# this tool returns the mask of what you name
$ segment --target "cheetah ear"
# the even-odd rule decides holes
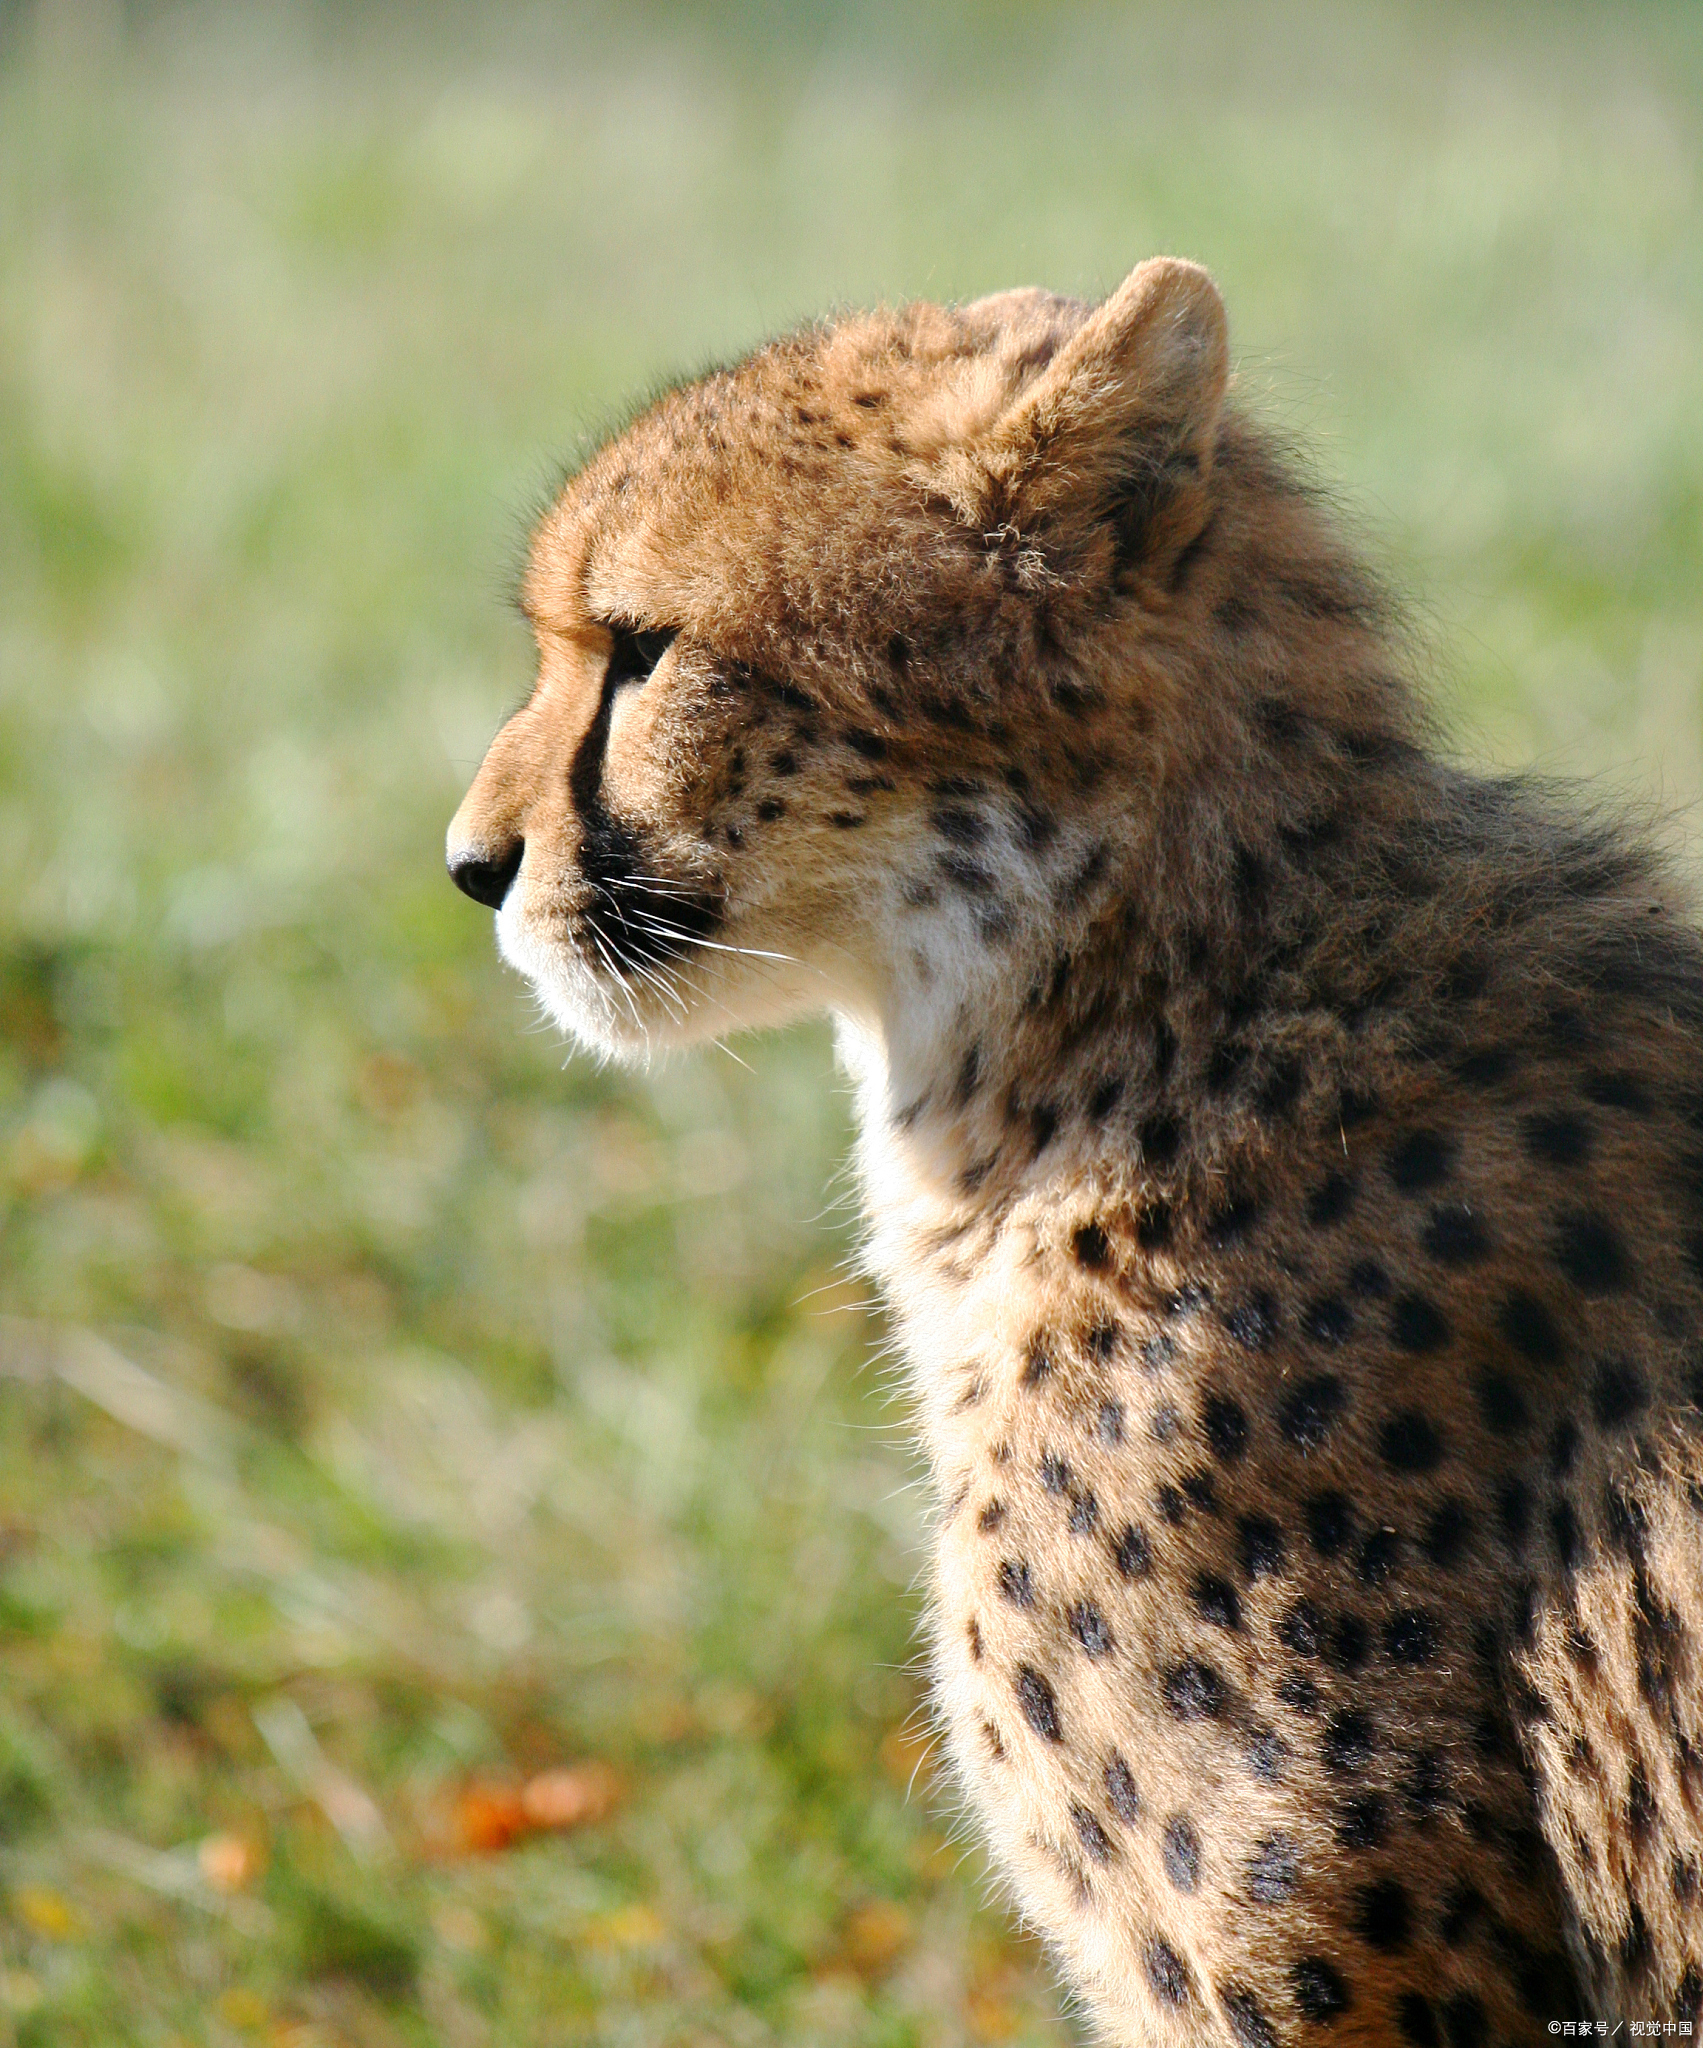
[[[1141,264],[1088,318],[994,424],[979,451],[989,493],[984,505],[993,525],[1010,524],[1048,549],[1090,537],[1078,528],[1112,526],[1118,565],[1152,567],[1193,541],[1209,516],[1208,485],[1229,367],[1227,325],[1220,293],[1204,269],[1179,259],[1157,258]]]

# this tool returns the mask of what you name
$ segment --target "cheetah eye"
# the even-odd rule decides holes
[[[676,629],[654,629],[642,630],[614,623],[610,628],[614,645],[604,679],[605,690],[610,691],[628,684],[646,681],[676,636]]]

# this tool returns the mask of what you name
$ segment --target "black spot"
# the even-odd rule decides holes
[[[885,758],[888,751],[887,742],[879,736],[868,731],[852,729],[843,734],[846,744],[865,759],[878,760]]]
[[[1088,1113],[1090,1120],[1097,1124],[1103,1122],[1122,1096],[1124,1084],[1120,1078],[1110,1077],[1098,1083],[1090,1096],[1088,1103]]]
[[[1485,2010],[1479,1998],[1471,1993],[1458,1993],[1448,2000],[1443,2009],[1444,2028],[1450,2048],[1486,2048],[1487,2028]]]
[[[1232,1631],[1240,1629],[1241,1617],[1238,1596],[1227,1580],[1212,1574],[1201,1574],[1195,1581],[1193,1599],[1197,1612],[1208,1622]]]
[[[773,822],[784,816],[786,807],[782,800],[770,798],[759,802],[756,808],[756,817],[765,822]]]
[[[1173,2007],[1180,2007],[1186,2004],[1190,1996],[1192,1980],[1187,1966],[1171,1947],[1161,1938],[1155,1936],[1148,1940],[1143,1951],[1144,1968],[1150,1987],[1159,1998]]]
[[[1100,1822],[1089,1810],[1078,1803],[1072,1803],[1071,1817],[1084,1850],[1097,1863],[1107,1863],[1112,1853],[1111,1842]]]
[[[1018,1667],[1015,1683],[1017,1698],[1025,1716],[1034,1731],[1048,1741],[1061,1743],[1063,1738],[1055,1694],[1049,1682],[1031,1667],[1025,1664]]]
[[[1021,1608],[1030,1609],[1036,1604],[1030,1567],[1026,1561],[1005,1560],[999,1565],[997,1578],[1000,1594],[1007,1601]]]
[[[1282,1575],[1286,1561],[1284,1538],[1276,1521],[1264,1515],[1249,1514],[1241,1517],[1238,1523],[1243,1574],[1251,1581],[1261,1577]]]
[[[978,1528],[983,1533],[992,1533],[1002,1526],[1007,1516],[1007,1509],[1003,1502],[996,1498],[990,1500],[983,1508],[978,1518]]]
[[[1145,1577],[1151,1570],[1152,1558],[1149,1540],[1139,1525],[1132,1523],[1126,1526],[1113,1544],[1113,1559],[1119,1573],[1126,1581]]]
[[[1228,1697],[1227,1687],[1219,1673],[1210,1665],[1199,1659],[1187,1659],[1167,1671],[1162,1681],[1162,1694],[1168,1710],[1177,1718],[1183,1720],[1216,1719],[1223,1713]]]
[[[1601,1217],[1581,1212],[1565,1216],[1558,1221],[1554,1257],[1565,1276],[1583,1293],[1594,1295],[1620,1290],[1628,1284],[1629,1264],[1617,1232]]]
[[[980,813],[959,805],[941,805],[931,812],[931,821],[937,831],[952,844],[963,847],[979,845],[985,837],[987,830],[986,820]]]
[[[1237,1041],[1220,1040],[1214,1044],[1209,1055],[1205,1076],[1205,1084],[1209,1091],[1220,1093],[1227,1090],[1247,1061],[1248,1049]]]
[[[1353,1508],[1347,1497],[1337,1491],[1327,1491],[1314,1496],[1306,1503],[1305,1512],[1309,1536],[1315,1551],[1322,1556],[1335,1556],[1348,1546],[1353,1532]]]
[[[1066,1523],[1070,1533],[1077,1536],[1091,1535],[1097,1525],[1099,1511],[1096,1497],[1092,1491],[1085,1491],[1073,1498],[1070,1512]]]
[[[1351,1674],[1364,1663],[1369,1647],[1369,1632],[1364,1619],[1350,1612],[1345,1612],[1337,1618],[1331,1629],[1325,1648],[1326,1659],[1336,1670]]]
[[[1503,1048],[1491,1047],[1477,1050],[1462,1057],[1455,1064],[1454,1071],[1458,1078],[1469,1086],[1480,1087],[1492,1086],[1504,1079],[1512,1070],[1514,1063],[1511,1053]]]
[[[1231,1336],[1246,1349],[1253,1351],[1264,1350],[1271,1341],[1277,1323],[1277,1307],[1273,1298],[1268,1292],[1262,1292],[1226,1312],[1224,1322]]]
[[[1121,1756],[1115,1754],[1106,1766],[1104,1777],[1107,1796],[1113,1813],[1124,1825],[1133,1827],[1139,1822],[1141,1814],[1141,1802],[1135,1782],[1127,1764]]]
[[[1186,1518],[1187,1504],[1179,1489],[1169,1484],[1162,1484],[1155,1489],[1155,1505],[1163,1520],[1172,1526],[1180,1526]]]
[[[1216,1514],[1218,1510],[1213,1475],[1208,1471],[1195,1471],[1183,1475],[1181,1483],[1183,1492],[1190,1504],[1203,1513]]]
[[[1291,1753],[1288,1743],[1270,1726],[1255,1725],[1250,1731],[1244,1754],[1249,1769],[1256,1778],[1273,1783],[1281,1781],[1284,1766]]]
[[[982,1050],[979,1043],[971,1043],[963,1056],[954,1085],[952,1099],[955,1106],[961,1108],[967,1105],[974,1096],[981,1078]]]
[[[1097,1432],[1101,1441],[1110,1446],[1115,1446],[1121,1443],[1124,1437],[1124,1411],[1122,1403],[1109,1399],[1100,1405],[1097,1421]]]
[[[1647,1518],[1642,1505],[1611,1483],[1604,1490],[1604,1517],[1610,1535],[1617,1548],[1637,1563],[1641,1575],[1643,1567],[1642,1550],[1647,1528]],[[1641,1610],[1647,1609],[1649,1596],[1645,1585],[1639,1581],[1639,1605]]]
[[[1346,1803],[1339,1809],[1334,1836],[1340,1845],[1353,1851],[1363,1851],[1380,1847],[1387,1833],[1387,1816],[1385,1802],[1381,1795],[1373,1793],[1360,1796]]]
[[[1396,1188],[1405,1193],[1419,1192],[1433,1187],[1446,1178],[1452,1166],[1456,1149],[1452,1138],[1434,1131],[1421,1130],[1410,1133],[1391,1150],[1387,1161],[1389,1176]]]
[[[1114,1639],[1098,1609],[1088,1600],[1076,1602],[1070,1609],[1067,1618],[1073,1634],[1087,1654],[1093,1659],[1109,1654],[1115,1647]]]
[[[1478,1217],[1465,1202],[1438,1205],[1434,1208],[1423,1238],[1424,1247],[1431,1256],[1444,1264],[1459,1266],[1475,1263],[1487,1255],[1489,1248],[1488,1238]]]
[[[1141,1348],[1143,1366],[1151,1373],[1156,1373],[1173,1361],[1176,1355],[1176,1346],[1172,1338],[1161,1332],[1146,1339]]]
[[[1642,1761],[1635,1760],[1630,1768],[1626,1809],[1628,1827],[1635,1840],[1642,1841],[1647,1839],[1653,1830],[1657,1819],[1657,1805]]]
[[[1338,1122],[1343,1132],[1355,1129],[1367,1122],[1378,1113],[1380,1105],[1375,1093],[1346,1088],[1341,1093],[1338,1106]]]
[[[1415,1752],[1409,1760],[1409,1771],[1403,1785],[1404,1796],[1410,1808],[1422,1818],[1439,1810],[1444,1803],[1447,1789],[1445,1766],[1440,1755],[1431,1751]]]
[[[1248,1437],[1248,1424],[1245,1412],[1239,1403],[1226,1395],[1215,1393],[1208,1396],[1202,1413],[1202,1428],[1212,1452],[1222,1461],[1233,1464],[1245,1453]]]
[[[1605,1429],[1616,1428],[1627,1422],[1645,1406],[1649,1395],[1646,1385],[1637,1367],[1626,1361],[1606,1359],[1598,1363],[1591,1390],[1591,1406],[1598,1425]]]
[[[1550,1513],[1550,1525],[1557,1552],[1564,1567],[1570,1569],[1578,1565],[1582,1552],[1582,1538],[1577,1516],[1572,1504],[1563,1496],[1552,1507]]]
[[[1233,1197],[1213,1214],[1207,1223],[1205,1232],[1208,1243],[1215,1248],[1221,1249],[1246,1235],[1253,1227],[1259,1216],[1258,1202],[1246,1194]]]
[[[1281,1680],[1276,1689],[1279,1700],[1292,1711],[1300,1715],[1309,1716],[1317,1712],[1319,1704],[1319,1690],[1311,1680],[1300,1674],[1293,1674]]]
[[[1475,1392],[1481,1413],[1489,1430],[1500,1436],[1513,1436],[1525,1431],[1530,1426],[1530,1414],[1523,1394],[1517,1385],[1500,1372],[1486,1371],[1477,1376]]]
[[[1450,1569],[1458,1563],[1469,1546],[1472,1533],[1472,1515],[1460,1500],[1451,1497],[1440,1504],[1430,1518],[1422,1542],[1424,1553],[1431,1563],[1441,1569]]]
[[[1430,2004],[1424,1996],[1415,1992],[1405,1992],[1398,1998],[1395,2009],[1397,2025],[1402,2037],[1415,2048],[1441,2048],[1439,2032]]]
[[[1052,815],[1030,802],[1018,805],[1015,816],[1018,838],[1027,851],[1039,852],[1052,843],[1057,833],[1057,824]]]
[[[1022,1382],[1025,1387],[1034,1388],[1050,1377],[1053,1370],[1053,1363],[1049,1341],[1044,1335],[1038,1335],[1031,1340],[1022,1375]]]
[[[1316,2022],[1330,2021],[1349,2008],[1350,1998],[1346,1984],[1334,1967],[1322,1958],[1314,1957],[1300,1960],[1292,1966],[1290,1974],[1297,2004],[1304,2018]]]
[[[1393,1574],[1402,1548],[1400,1535],[1393,1528],[1381,1527],[1371,1532],[1361,1545],[1356,1560],[1357,1574],[1363,1584],[1373,1587],[1383,1586]]]
[[[1502,1334],[1514,1349],[1535,1364],[1557,1364],[1562,1356],[1562,1340],[1552,1317],[1543,1302],[1523,1290],[1515,1290],[1504,1303],[1499,1318]]]
[[[1522,1120],[1522,1133],[1527,1151],[1534,1160],[1551,1165],[1573,1165],[1581,1162],[1588,1156],[1591,1146],[1591,1132],[1584,1120],[1572,1112],[1561,1110],[1531,1115]]]
[[[857,829],[867,822],[865,815],[842,811],[835,811],[830,814],[830,824],[839,829]]]
[[[1529,1490],[1523,1481],[1515,1475],[1500,1482],[1497,1492],[1498,1517],[1504,1533],[1511,1544],[1517,1547],[1523,1542],[1529,1526],[1530,1514],[1530,1499]]]
[[[1267,1118],[1279,1117],[1293,1109],[1305,1086],[1306,1070],[1298,1059],[1285,1059],[1276,1063],[1261,1084],[1256,1094],[1256,1107]]]
[[[1346,1406],[1346,1394],[1341,1380],[1335,1374],[1319,1374],[1297,1382],[1284,1396],[1278,1411],[1279,1428],[1286,1440],[1304,1453],[1317,1449],[1325,1440]]]
[[[1385,1462],[1398,1471],[1420,1473],[1433,1471],[1444,1457],[1443,1439],[1436,1426],[1419,1410],[1405,1410],[1386,1421],[1379,1433],[1379,1451]]]
[[[1411,1291],[1399,1296],[1392,1307],[1390,1325],[1392,1338],[1399,1347],[1411,1353],[1422,1354],[1437,1350],[1448,1343],[1451,1333],[1449,1324],[1441,1311],[1427,1297]]]
[[[978,896],[990,895],[994,888],[994,877],[987,868],[958,852],[948,852],[938,856],[937,865],[944,875],[967,894]]]
[[[1318,1610],[1309,1600],[1301,1599],[1290,1608],[1279,1624],[1280,1639],[1296,1655],[1309,1658],[1319,1655],[1324,1628],[1323,1619]]]
[[[1384,1640],[1386,1652],[1392,1661],[1415,1668],[1430,1663],[1439,1648],[1440,1630],[1435,1618],[1424,1609],[1406,1609],[1397,1612],[1386,1624]]]
[[[1588,1100],[1602,1107],[1621,1109],[1638,1116],[1649,1116],[1653,1107],[1652,1100],[1644,1085],[1636,1076],[1623,1071],[1593,1073],[1586,1076],[1582,1091]]]
[[[1346,1341],[1352,1329],[1352,1313],[1338,1295],[1317,1298],[1303,1311],[1302,1326],[1304,1334],[1315,1342],[1336,1348]]]
[[[1185,1893],[1192,1893],[1197,1889],[1200,1875],[1200,1842],[1198,1834],[1192,1823],[1184,1816],[1175,1815],[1166,1821],[1162,1836],[1162,1854],[1167,1877],[1175,1889]]]
[[[1090,1355],[1102,1364],[1109,1362],[1116,1352],[1122,1336],[1121,1328],[1116,1322],[1108,1319],[1095,1323],[1087,1332],[1086,1347]]]
[[[1687,1965],[1676,1991],[1673,2008],[1675,2020],[1696,2022],[1703,2014],[1703,1971],[1695,1962]]]
[[[1377,1262],[1368,1259],[1357,1262],[1351,1270],[1349,1277],[1349,1290],[1361,1299],[1387,1299],[1392,1289],[1387,1275]]]
[[[1570,1471],[1581,1440],[1581,1434],[1577,1424],[1568,1416],[1558,1421],[1552,1433],[1550,1445],[1550,1462],[1552,1471],[1558,1476],[1564,1476]]]
[[[1241,2048],[1277,2048],[1277,2037],[1252,1993],[1239,1987],[1228,1986],[1219,1988],[1219,1996],[1225,2017]]]
[[[1147,1118],[1140,1127],[1138,1134],[1142,1155],[1146,1162],[1156,1165],[1165,1165],[1174,1160],[1180,1147],[1182,1132],[1181,1125],[1176,1115],[1161,1113]]]
[[[1347,1174],[1331,1172],[1309,1198],[1307,1209],[1309,1221],[1316,1227],[1326,1227],[1340,1220],[1351,1206],[1354,1193],[1354,1182]]]
[[[1105,1230],[1096,1220],[1079,1227],[1072,1236],[1073,1255],[1078,1263],[1089,1270],[1101,1270],[1109,1261],[1110,1249]]]
[[[1333,1714],[1327,1722],[1322,1740],[1322,1752],[1327,1768],[1339,1775],[1351,1775],[1365,1768],[1371,1761],[1375,1746],[1375,1733],[1369,1717],[1358,1709],[1343,1709]]]
[[[1160,1201],[1151,1204],[1140,1213],[1137,1225],[1137,1239],[1141,1250],[1150,1251],[1163,1247],[1170,1241],[1172,1230],[1172,1213],[1168,1204]]]
[[[1300,1862],[1296,1844],[1288,1835],[1276,1834],[1258,1842],[1246,1868],[1246,1890],[1256,1904],[1275,1904],[1283,1902],[1292,1892],[1299,1878]]]
[[[1055,1495],[1063,1495],[1069,1488],[1072,1476],[1070,1467],[1067,1462],[1053,1452],[1045,1452],[1039,1463],[1039,1474],[1044,1490]]]

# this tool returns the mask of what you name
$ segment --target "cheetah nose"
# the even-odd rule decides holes
[[[458,849],[450,853],[447,863],[450,876],[458,888],[475,901],[491,909],[500,909],[517,874],[525,851],[525,840],[518,838],[496,849],[481,845]]]

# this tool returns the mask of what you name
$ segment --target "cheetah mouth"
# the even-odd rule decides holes
[[[682,962],[711,939],[725,919],[725,893],[718,884],[683,875],[668,876],[663,863],[647,857],[635,834],[607,821],[581,846],[578,867],[587,895],[569,919],[569,936],[592,966],[622,979],[650,974]]]

